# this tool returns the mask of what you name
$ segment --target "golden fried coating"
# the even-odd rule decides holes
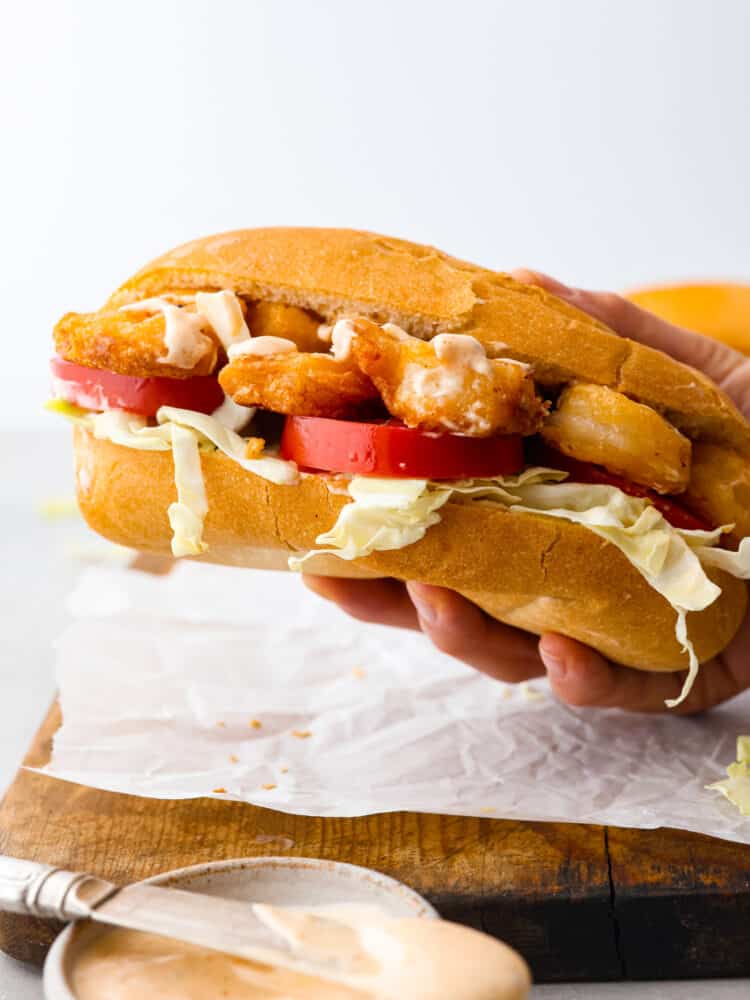
[[[590,384],[579,384],[567,388],[560,396],[557,407],[550,415],[541,431],[543,437],[558,450],[573,458],[603,466],[612,472],[664,494],[681,493],[687,487],[691,466],[691,442],[654,410],[606,387]]]
[[[487,437],[497,434],[533,434],[538,430],[546,410],[544,402],[537,396],[530,367],[515,362],[499,359],[488,359],[481,344],[472,337],[442,333],[429,341],[422,341],[391,325],[381,327],[366,320],[352,320],[351,351],[360,369],[371,377],[380,392],[389,412],[409,426],[436,432],[451,432],[477,437]]]
[[[339,361],[328,354],[291,351],[283,353],[264,355],[245,354],[235,357],[220,373],[219,380],[224,391],[243,406],[257,406],[280,414],[339,418],[357,415],[363,404],[378,398],[377,390],[370,379],[356,368],[351,362]]]
[[[248,304],[246,320],[252,336],[277,336],[293,341],[301,352],[320,352],[323,343],[318,336],[318,329],[321,321],[308,312],[298,307],[275,302],[258,301]]]
[[[690,481],[682,499],[686,507],[705,519],[710,525],[734,524],[735,528],[729,537],[736,542],[750,534],[750,463],[746,457],[731,449],[718,445],[699,442],[693,444],[692,467]]]
[[[155,377],[186,378],[196,375],[210,374],[215,367],[218,355],[217,344],[208,332],[198,335],[198,342],[201,352],[193,364],[188,367],[162,361],[168,354],[168,347],[165,342],[166,324],[165,316],[161,313],[148,314],[134,311],[103,310],[96,313],[67,313],[57,324],[54,330],[54,341],[57,354],[65,360],[86,366],[138,377]]]

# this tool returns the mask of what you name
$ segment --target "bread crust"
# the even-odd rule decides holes
[[[506,356],[533,363],[537,380],[558,386],[578,380],[606,385],[658,410],[690,437],[728,445],[750,454],[750,427],[730,400],[706,376],[658,351],[616,335],[608,327],[542,289],[452,257],[433,248],[371,233],[351,230],[281,227],[240,230],[192,241],[157,258],[128,280],[110,300],[110,307],[162,292],[223,287],[254,299],[282,302],[313,310],[329,321],[344,313],[362,315],[381,322],[395,322],[414,335],[429,338],[439,332],[460,332],[478,337],[492,357]]]
[[[312,559],[309,570],[338,576],[379,575],[443,585],[463,593],[496,618],[536,633],[554,630],[588,643],[615,661],[643,670],[670,671],[685,669],[688,663],[674,636],[675,613],[615,547],[579,525],[548,517],[511,511],[491,503],[448,502],[441,510],[441,520],[419,542],[399,550],[377,553],[351,564],[330,556]],[[209,506],[204,536],[210,548],[202,560],[238,565],[279,565],[276,553],[313,550],[316,536],[331,527],[347,497],[329,490],[324,476],[306,476],[296,486],[277,486],[257,477],[217,452],[201,454]],[[74,429],[79,506],[90,527],[115,542],[149,552],[168,553],[171,538],[166,509],[176,497],[170,453],[138,451],[96,439],[87,430]],[[688,615],[689,632],[701,662],[721,651],[732,638],[746,613],[746,585],[726,574],[711,569],[708,574],[723,588],[722,596],[705,611]]]

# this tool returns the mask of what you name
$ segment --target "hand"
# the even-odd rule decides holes
[[[617,707],[638,712],[666,712],[664,701],[680,694],[684,674],[644,672],[609,663],[600,653],[572,639],[551,632],[538,638],[493,620],[472,603],[448,589],[412,582],[405,584],[392,580],[359,581],[307,576],[304,580],[309,588],[360,620],[420,630],[442,651],[495,678],[512,683],[547,675],[554,693],[564,702],[577,706]],[[704,372],[732,398],[746,418],[750,419],[750,359],[717,341],[668,323],[614,294],[593,292],[570,288],[545,275],[523,269],[513,273],[517,280],[538,285],[605,323],[619,334],[656,348]],[[710,708],[750,688],[750,614],[730,645],[717,657],[703,665],[689,697],[673,712],[691,714]]]

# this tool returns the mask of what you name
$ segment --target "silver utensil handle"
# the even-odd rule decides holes
[[[93,908],[117,891],[117,887],[103,880],[88,875],[70,872],[46,865],[0,855],[0,910],[26,915],[67,921],[90,916]]]

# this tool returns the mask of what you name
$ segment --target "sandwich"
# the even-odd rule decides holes
[[[305,228],[244,229],[187,243],[156,259],[127,280],[96,313],[67,313],[55,327],[51,408],[74,423],[77,496],[90,527],[112,541],[140,550],[243,566],[285,567],[341,576],[385,576],[451,587],[500,620],[533,632],[555,631],[582,640],[618,663],[649,671],[688,671],[679,701],[687,695],[700,663],[721,652],[745,617],[750,559],[750,426],[731,402],[707,377],[651,348],[628,340],[542,289],[419,245],[366,232]]]

